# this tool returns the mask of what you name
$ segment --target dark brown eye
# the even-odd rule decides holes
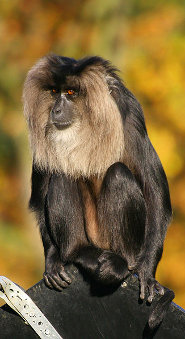
[[[75,91],[71,89],[69,90],[67,90],[67,94],[70,95],[74,95],[75,93]]]
[[[52,93],[56,94],[57,92],[58,94],[60,90],[56,88],[52,88],[51,92],[52,90]]]

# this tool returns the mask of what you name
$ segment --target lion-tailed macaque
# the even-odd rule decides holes
[[[148,137],[142,110],[140,105],[132,93],[126,88],[112,65],[100,57],[89,57],[77,60],[52,54],[41,58],[28,73],[23,92],[24,109],[30,132],[30,141],[33,154],[32,187],[30,207],[36,214],[40,228],[45,254],[45,269],[44,278],[47,286],[60,290],[72,282],[65,270],[65,264],[74,263],[88,273],[91,280],[102,284],[118,286],[129,274],[137,273],[140,283],[140,298],[144,299],[147,294],[148,302],[152,302],[156,290],[162,295],[156,312],[151,313],[149,325],[152,329],[160,323],[165,313],[166,306],[174,298],[173,291],[166,291],[155,279],[156,269],[162,254],[165,235],[171,216],[171,206],[167,179],[160,161]]]

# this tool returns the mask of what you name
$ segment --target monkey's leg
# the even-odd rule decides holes
[[[48,190],[45,211],[45,218],[48,232],[44,231],[44,236],[42,236],[46,254],[46,268],[44,276],[47,285],[49,285],[60,290],[62,287],[66,287],[71,281],[65,272],[64,268],[65,264],[72,262],[79,247],[88,243],[85,235],[82,205],[77,183],[68,178],[63,174],[61,175],[52,175],[49,185]]]
[[[114,163],[108,170],[103,181],[102,187],[98,203],[98,216],[102,238],[102,242],[110,244],[110,249],[113,253],[105,251],[98,259],[99,263],[97,274],[103,277],[106,276],[108,281],[108,276],[110,276],[112,281],[114,274],[117,281],[118,275],[121,282],[128,273],[128,269],[131,269],[135,264],[138,256],[144,244],[145,232],[145,220],[146,216],[145,203],[141,190],[130,170],[123,163]],[[116,258],[122,258],[122,262]]]
[[[148,247],[151,241],[147,242],[147,225],[145,201],[141,189],[130,171],[124,164],[116,163],[109,168],[103,183],[100,199],[100,204],[99,208],[100,212],[100,225],[103,225],[102,234],[106,234],[106,225],[108,225],[111,248],[114,252],[120,254],[127,260],[129,270],[134,271],[138,274],[140,282],[140,295],[141,299],[144,299],[147,290],[148,295],[148,301],[152,302],[156,289],[162,295],[164,291],[163,287],[155,280],[154,276],[156,267],[152,266],[152,260],[150,260],[152,254],[152,250],[156,245],[155,243]],[[151,252],[150,259],[147,255]],[[155,256],[153,256],[154,261],[155,263]],[[154,267],[153,271],[150,269]]]
[[[93,246],[81,249],[75,261],[81,266],[97,281],[103,284],[117,285],[129,275],[129,267],[134,265],[137,257],[140,252],[144,242],[145,230],[145,202],[141,191],[132,174],[124,164],[120,163],[114,163],[108,170],[104,178],[99,198],[97,202],[97,206],[100,240],[100,246],[102,249],[93,247]],[[110,250],[102,250],[107,247]]]

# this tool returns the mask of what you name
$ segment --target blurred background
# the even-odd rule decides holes
[[[166,237],[163,256],[157,271],[157,279],[164,285],[174,290],[176,295],[175,302],[185,308],[185,145],[185,118],[184,114],[185,100],[184,94],[185,84],[185,70],[184,66],[185,56],[185,1],[145,0],[51,0],[1,0],[0,5],[0,275],[4,275],[26,288],[31,286],[42,278],[44,267],[43,251],[36,222],[32,214],[28,210],[27,206],[30,194],[31,158],[27,137],[27,128],[23,116],[21,99],[23,83],[27,72],[37,59],[47,53],[52,51],[58,54],[78,58],[88,55],[99,55],[112,61],[119,69],[126,85],[135,95],[143,106],[149,135],[153,144],[159,155],[169,180],[173,209],[173,220]]]

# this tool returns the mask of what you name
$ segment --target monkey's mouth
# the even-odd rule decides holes
[[[68,122],[64,122],[60,123],[56,122],[53,123],[55,127],[59,130],[63,130],[69,127],[72,123],[72,121],[66,121]]]

